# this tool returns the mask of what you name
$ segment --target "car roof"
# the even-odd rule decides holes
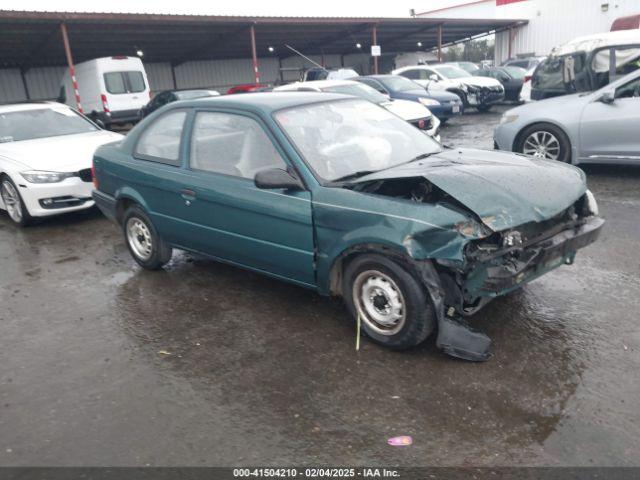
[[[357,85],[358,83],[352,80],[343,80],[337,79],[331,80],[317,80],[302,82],[296,82],[289,84],[280,86],[273,89],[276,91],[285,91],[284,88],[292,88],[291,92],[295,88],[305,88],[303,87],[312,88],[323,89],[323,88],[339,86]]]
[[[175,104],[182,106],[201,107],[221,107],[234,108],[248,110],[260,110],[267,113],[286,108],[336,100],[349,99],[353,100],[354,96],[330,93],[326,93],[321,96],[313,92],[284,91],[282,92],[265,92],[249,93],[238,95],[227,95],[201,98],[183,101]]]
[[[633,30],[625,30],[595,34],[578,37],[565,44],[552,48],[551,55],[560,56],[582,51],[591,51],[597,48],[619,45],[632,44],[636,44],[640,43],[640,30],[637,29]]]
[[[33,110],[40,109],[63,108],[69,108],[67,105],[56,102],[51,102],[43,101],[41,102],[26,102],[22,103],[6,104],[0,105],[0,113],[5,113],[12,112]]]

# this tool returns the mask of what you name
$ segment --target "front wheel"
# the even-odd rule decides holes
[[[379,344],[393,348],[402,349],[417,345],[426,339],[433,330],[436,323],[435,313],[424,287],[404,268],[397,263],[383,256],[375,254],[366,254],[357,257],[346,266],[343,281],[343,297],[350,312],[356,319],[359,314],[362,327],[366,335]]]
[[[563,131],[557,126],[550,124],[537,124],[526,128],[519,136],[516,146],[516,151],[539,158],[554,160],[570,163],[570,157],[571,147],[569,139]]]
[[[0,176],[0,194],[6,210],[9,217],[13,223],[19,226],[26,226],[33,222],[33,218],[29,213],[27,208],[17,188],[12,180],[7,176]]]
[[[172,248],[161,239],[152,223],[147,215],[140,207],[136,205],[127,210],[124,216],[122,225],[126,244],[135,261],[141,266],[146,269],[153,270],[157,270],[170,261],[172,254]]]

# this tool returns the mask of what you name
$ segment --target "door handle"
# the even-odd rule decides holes
[[[181,196],[185,201],[186,205],[189,206],[193,200],[194,201],[196,198],[196,192],[190,189],[183,189],[181,190],[180,191]]]

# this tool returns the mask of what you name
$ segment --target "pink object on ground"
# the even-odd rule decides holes
[[[387,443],[392,446],[407,446],[412,445],[413,441],[411,436],[399,436],[397,437],[393,437],[388,439]]]

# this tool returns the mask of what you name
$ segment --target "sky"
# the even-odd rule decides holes
[[[395,0],[391,1],[325,0],[320,2],[299,0],[243,0],[238,2],[217,0],[207,2],[206,0],[142,0],[112,0],[106,1],[86,0],[1,0],[0,10],[70,11],[85,12],[167,13],[176,14],[246,15],[253,16],[346,16],[373,17],[407,17],[411,8],[421,12],[462,3],[466,0]]]

